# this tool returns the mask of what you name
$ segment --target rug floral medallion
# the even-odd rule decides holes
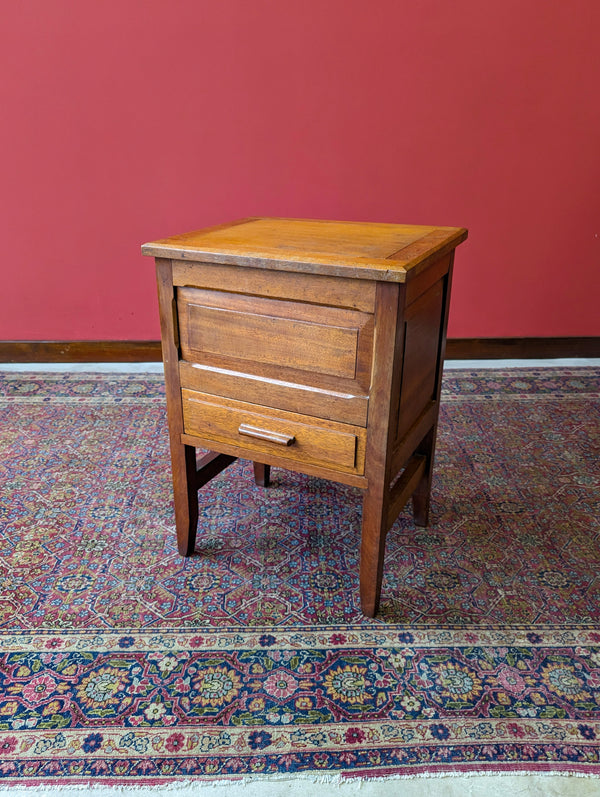
[[[444,382],[434,481],[432,525],[416,528],[408,506],[388,535],[381,612],[374,620],[360,615],[358,590],[361,494],[352,488],[274,468],[269,489],[255,486],[250,462],[237,462],[200,491],[200,525],[195,555],[183,559],[176,551],[163,379],[152,375],[0,373],[0,785],[89,783],[136,784],[296,773],[333,772],[349,778],[443,773],[568,772],[600,775],[600,370],[591,368],[447,372]]]

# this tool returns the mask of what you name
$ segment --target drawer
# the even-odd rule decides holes
[[[238,373],[247,373],[291,384],[299,384],[361,396],[367,396],[370,382],[373,344],[373,315],[359,310],[213,290],[182,287],[177,292],[178,324],[182,360]]]
[[[324,467],[330,470],[360,475],[364,472],[366,430],[362,428],[283,411],[274,411],[259,405],[225,399],[182,388],[184,431],[186,435],[242,448],[249,459],[259,454],[270,455],[290,461],[290,468],[293,461]]]

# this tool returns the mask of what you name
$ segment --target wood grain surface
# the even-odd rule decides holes
[[[144,244],[142,254],[158,257],[254,267],[269,270],[292,271],[360,279],[405,282],[411,269],[422,267],[450,252],[467,237],[467,231],[462,228],[359,222],[266,218],[250,218],[209,230],[199,230]]]

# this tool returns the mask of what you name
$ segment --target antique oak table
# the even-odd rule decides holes
[[[387,532],[411,495],[416,525],[427,525],[454,250],[468,235],[460,228],[262,218],[251,218],[146,244],[141,251],[156,258],[178,546],[181,555],[193,553],[198,519],[198,490],[239,456],[253,461],[257,483],[267,486],[271,464],[358,487],[364,491],[360,564],[360,594],[363,613],[373,617],[378,609]],[[212,451],[196,463],[196,447]]]

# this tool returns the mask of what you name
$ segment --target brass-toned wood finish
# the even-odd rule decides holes
[[[379,605],[387,532],[408,500],[412,497],[416,524],[427,524],[452,271],[455,247],[466,238],[467,230],[403,225],[253,218],[144,245],[141,251],[156,257],[179,551],[186,556],[193,551],[198,517],[197,490],[238,456],[253,460],[256,483],[268,487],[271,466],[280,466],[362,488],[364,492],[360,568],[361,607],[366,615],[374,617]],[[195,448],[207,448],[216,451],[195,463]]]

